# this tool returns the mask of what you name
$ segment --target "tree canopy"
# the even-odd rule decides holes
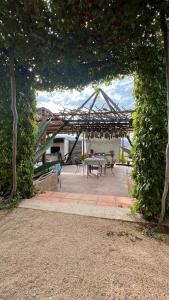
[[[131,0],[127,2],[123,0],[113,1],[98,1],[94,0],[88,1],[80,1],[75,0],[69,1],[49,1],[41,0],[37,1],[29,0],[22,1],[2,0],[0,4],[0,42],[1,64],[6,64],[9,50],[12,46],[14,49],[16,65],[25,70],[34,80],[34,86],[39,89],[70,88],[85,85],[93,81],[97,81],[105,79],[109,80],[120,75],[131,74],[136,68],[138,60],[140,60],[140,47],[138,52],[138,46],[145,48],[154,46],[154,38],[161,44],[160,21],[160,11],[165,8],[166,14],[168,11],[167,1],[145,1],[139,0],[135,1]]]

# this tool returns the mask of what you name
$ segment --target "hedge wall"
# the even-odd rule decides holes
[[[18,114],[18,135],[17,158],[17,181],[18,185],[17,188],[18,194],[22,197],[28,197],[32,196],[34,192],[33,181],[33,172],[35,148],[35,144],[37,131],[36,124],[36,104],[35,91],[31,87],[31,81],[27,74],[22,70],[17,70],[16,73],[17,106]],[[0,122],[0,195],[7,197],[10,195],[12,184],[12,118],[10,104],[11,101],[10,96],[10,84],[9,71],[4,68],[0,74],[0,115],[1,113]]]
[[[165,166],[165,152],[167,141],[167,103],[166,96],[165,73],[165,69],[163,61],[158,60],[158,56],[154,64],[144,62],[139,68],[139,72],[135,77],[134,93],[136,110],[133,123],[134,127],[133,158],[134,165],[133,176],[135,182],[134,195],[137,199],[137,209],[146,217],[155,217],[159,215],[161,207],[161,199],[164,186]],[[151,59],[151,55],[148,55],[149,59]]]

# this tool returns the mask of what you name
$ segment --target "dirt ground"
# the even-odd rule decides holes
[[[0,299],[22,300],[29,299],[27,300],[36,299],[41,300],[45,299],[68,300],[101,300],[160,299],[169,299],[169,246],[162,242],[143,235],[138,229],[138,225],[123,222],[100,219],[36,210],[17,208],[10,213],[0,212]]]

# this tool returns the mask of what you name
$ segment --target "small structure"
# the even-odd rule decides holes
[[[119,138],[113,138],[109,139],[103,138],[102,139],[96,138],[86,138],[85,136],[84,141],[84,153],[86,154],[90,152],[90,149],[95,149],[93,150],[97,153],[103,153],[107,154],[111,151],[113,150],[114,152],[114,157],[117,163],[118,161],[119,163],[120,155],[120,147],[121,139]],[[60,149],[60,151],[62,155],[62,157],[66,157],[66,156],[71,150],[76,140],[76,136],[65,134],[58,134],[54,140],[52,145],[46,152],[48,159],[56,158],[54,153]],[[77,158],[81,158],[83,154],[83,137],[82,134],[79,138],[75,148],[72,154],[72,159]]]
[[[66,157],[70,152],[76,140],[76,136],[75,135],[65,134],[57,134],[53,141],[53,143],[46,153],[48,157],[48,158],[52,159],[52,155],[54,159],[55,154],[54,154],[59,148],[62,155],[62,158]],[[72,155],[72,158],[75,157],[81,158],[82,152],[82,137],[79,137],[78,141]]]

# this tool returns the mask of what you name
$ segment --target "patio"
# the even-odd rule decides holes
[[[86,168],[81,165],[78,166],[72,165],[68,166],[63,166],[61,176],[61,188],[56,190],[61,192],[78,193],[85,194],[104,195],[108,195],[122,197],[129,197],[129,184],[131,169],[131,167],[115,165],[112,173],[110,168],[107,168],[105,175],[100,176],[96,176],[96,172],[92,170],[91,176],[87,176],[87,172]]]
[[[119,163],[120,145],[116,152],[113,142],[110,148],[101,149],[95,152],[100,156],[94,156],[94,164],[90,161],[86,162],[87,159],[93,159],[88,152],[90,148],[85,145],[85,138],[89,140],[95,139],[99,140],[103,139],[117,142],[117,139],[126,137],[131,144],[128,133],[132,131],[132,111],[121,109],[103,90],[99,88],[86,100],[76,109],[71,109],[65,108],[57,113],[47,112],[43,111],[41,121],[46,117],[48,117],[46,133],[48,137],[46,141],[48,147],[54,144],[53,140],[57,135],[57,133],[76,134],[75,140],[72,146],[68,145],[64,145],[63,149],[68,155],[64,161],[67,164],[62,167],[59,185],[56,179],[56,186],[49,189],[43,189],[44,193],[37,195],[31,199],[27,199],[21,203],[20,207],[39,209],[74,214],[107,218],[121,218],[127,220],[131,220],[130,211],[133,201],[129,191],[131,167],[116,165],[111,169],[115,161]],[[42,144],[36,157],[43,156],[43,163],[49,165],[46,162],[46,146]],[[80,134],[82,138],[82,147],[78,153],[74,154]],[[86,155],[88,156],[84,161],[89,165],[88,170],[83,164],[79,164]],[[92,167],[99,168],[89,173]],[[103,102],[99,100],[100,95]],[[111,168],[106,168],[107,164]],[[103,174],[98,176],[98,172]],[[96,165],[96,157],[98,161]],[[104,159],[104,163],[100,162]],[[71,165],[75,163],[79,165]]]
[[[133,203],[133,200],[129,194],[129,184],[131,168],[123,166],[115,166],[112,174],[110,169],[107,170],[107,174],[99,177],[92,175],[87,178],[85,169],[83,175],[83,167],[69,166],[64,166],[62,171],[61,180],[61,188],[57,187],[56,191],[50,191],[40,194],[38,194],[34,197],[30,199],[25,199],[20,205],[20,207],[25,208],[40,209],[40,210],[60,212],[68,214],[71,214],[87,216],[91,216],[99,218],[113,219],[117,219],[129,221],[135,221],[136,219],[131,216],[130,209]]]

